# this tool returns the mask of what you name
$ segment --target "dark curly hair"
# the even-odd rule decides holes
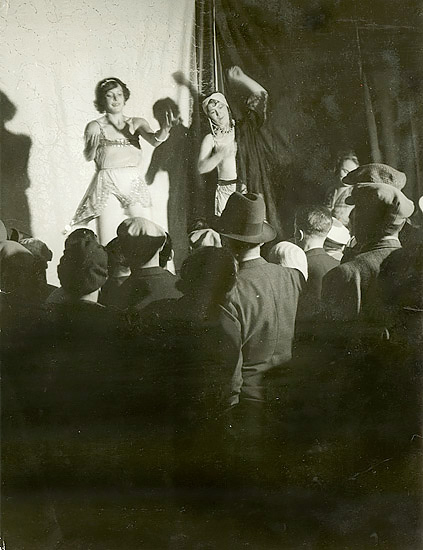
[[[120,85],[122,89],[125,101],[125,102],[129,99],[130,95],[130,91],[125,83],[118,78],[113,77],[109,77],[100,81],[97,85],[95,91],[95,98],[94,105],[97,110],[101,113],[105,112],[106,108],[105,96],[108,91],[115,88]]]

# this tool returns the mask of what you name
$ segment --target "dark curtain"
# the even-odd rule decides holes
[[[249,75],[264,86],[269,92],[267,132],[278,167],[273,178],[279,213],[287,234],[291,229],[292,215],[297,205],[307,203],[321,203],[332,180],[336,156],[340,151],[355,150],[361,162],[384,162],[406,172],[408,179],[405,193],[415,201],[423,193],[421,157],[419,153],[423,112],[420,101],[423,78],[420,60],[423,52],[421,22],[422,16],[417,0],[407,0],[403,3],[382,1],[309,0],[300,3],[287,0],[264,2],[257,0],[215,0],[217,51],[223,74],[231,65],[239,65]],[[208,52],[204,35],[197,53],[199,59]],[[199,3],[213,11],[213,0]],[[231,89],[225,89],[232,106]],[[206,79],[204,70],[199,76]],[[202,90],[208,86],[202,81]]]

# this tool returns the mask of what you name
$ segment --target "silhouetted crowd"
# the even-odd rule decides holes
[[[47,245],[34,237],[10,242],[3,227],[0,244],[1,265],[3,482],[10,490],[21,487],[126,487],[160,487],[174,490],[175,498],[183,501],[186,491],[201,491],[212,501],[221,497],[233,505],[249,498],[262,503],[263,515],[275,513],[274,495],[285,495],[286,517],[296,514],[298,532],[330,530],[318,514],[337,522],[339,536],[342,522],[354,529],[339,511],[348,499],[360,502],[362,525],[379,509],[375,528],[379,535],[419,523],[421,468],[421,398],[423,331],[423,212],[404,195],[405,175],[384,164],[367,164],[354,169],[344,180],[350,187],[345,203],[350,206],[348,229],[324,206],[308,205],[297,208],[293,239],[275,243],[276,232],[265,218],[265,203],[259,194],[233,192],[214,227],[198,219],[189,230],[190,250],[177,276],[166,268],[172,260],[171,235],[146,218],[128,218],[118,226],[116,237],[104,248],[90,229],[78,228],[67,237],[58,267],[59,289],[47,283],[46,269],[53,256]],[[409,530],[393,548],[417,548],[418,527]],[[308,547],[339,548],[334,544]]]

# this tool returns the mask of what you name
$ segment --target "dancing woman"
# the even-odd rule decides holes
[[[272,173],[275,159],[270,145],[262,132],[262,128],[266,120],[266,114],[268,93],[262,86],[244,73],[241,68],[235,66],[228,70],[229,83],[241,91],[241,95],[246,95],[248,99],[242,104],[240,120],[233,120],[229,105],[223,93],[215,92],[202,101],[203,110],[209,120],[211,132],[204,137],[199,154],[198,169],[200,173],[205,174],[217,168],[218,180],[215,197],[215,215],[220,216],[230,195],[235,191],[260,193],[263,197],[266,205],[266,217],[280,234],[280,224],[273,195]]]
[[[144,118],[124,116],[123,110],[130,95],[129,89],[120,79],[112,77],[102,80],[97,85],[95,92],[95,106],[100,113],[105,113],[101,117],[88,123],[85,130],[85,142],[84,155],[87,161],[95,161],[96,173],[72,219],[71,226],[84,225],[93,219],[97,218],[99,239],[104,245],[116,236],[116,228],[126,216],[148,216],[145,209],[151,207],[151,197],[141,171],[142,149],[141,151],[140,136],[155,148],[168,139],[172,121],[172,114],[167,112],[158,131],[154,132]]]

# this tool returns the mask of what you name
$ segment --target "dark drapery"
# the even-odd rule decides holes
[[[408,180],[405,192],[413,201],[423,194],[422,163],[419,151],[421,141],[423,114],[419,99],[423,81],[423,71],[419,63],[423,50],[421,18],[417,1],[411,0],[401,3],[381,1],[310,0],[300,3],[287,0],[264,2],[257,0],[215,0],[216,48],[223,72],[233,65],[238,65],[269,91],[269,102],[267,131],[273,144],[273,153],[278,165],[273,183],[278,200],[278,209],[286,231],[290,231],[293,210],[298,204],[322,201],[333,176],[334,159],[341,150],[355,150],[361,162],[384,162],[406,172]],[[205,36],[197,55],[200,60],[207,50]],[[202,0],[201,4],[213,12],[213,0]],[[210,42],[207,47],[212,50],[213,33],[209,33]],[[231,102],[231,89],[225,89]]]

